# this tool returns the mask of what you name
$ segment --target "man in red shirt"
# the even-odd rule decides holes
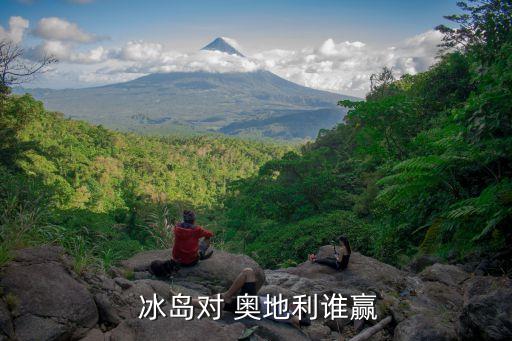
[[[182,265],[187,266],[195,265],[199,259],[205,259],[211,256],[212,251],[206,255],[206,252],[210,244],[210,239],[213,235],[213,233],[195,224],[195,215],[193,211],[186,211],[183,212],[183,222],[176,225],[173,230],[174,236],[174,243],[172,253],[172,260]],[[201,238],[205,238],[202,241]]]

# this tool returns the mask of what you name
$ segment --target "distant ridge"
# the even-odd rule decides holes
[[[18,93],[30,92],[37,99],[42,100],[48,109],[62,112],[68,117],[87,121],[120,130],[163,135],[175,132],[213,132],[234,135],[283,139],[294,139],[315,138],[320,129],[329,129],[341,121],[348,110],[337,105],[338,101],[345,99],[357,99],[352,97],[306,87],[284,79],[269,71],[260,69],[249,72],[211,72],[205,71],[158,73],[149,74],[130,81],[95,87],[75,89],[30,89],[16,88],[12,90]],[[217,38],[202,49],[209,51],[218,51],[234,56],[245,57],[232,46],[230,38]]]
[[[231,55],[237,55],[241,57],[245,57],[245,56],[228,43],[224,38],[220,37],[218,37],[210,43],[201,49],[202,50],[218,51],[230,54]]]

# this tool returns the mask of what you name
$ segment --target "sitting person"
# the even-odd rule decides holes
[[[256,276],[254,270],[251,268],[245,268],[235,279],[228,290],[220,295],[223,300],[221,307],[222,310],[235,313],[237,309],[237,296],[242,296],[246,294],[250,296],[257,296],[256,281]],[[273,319],[271,316],[266,318],[274,320],[277,322],[288,323],[300,329],[301,326],[308,326],[312,324],[308,316],[304,312],[301,319],[287,311],[283,311],[276,315],[284,317],[289,316],[287,319]],[[267,297],[265,296],[258,296],[259,302],[259,309],[261,314],[265,313],[266,311],[265,307],[270,303],[266,301]],[[201,308],[198,298],[192,298],[191,303],[193,306]],[[170,289],[171,294],[175,296],[179,295],[174,290]]]
[[[208,258],[212,255],[213,251],[207,252],[210,245],[210,239],[213,235],[213,233],[196,224],[195,226],[195,212],[187,210],[183,212],[183,222],[178,224],[173,228],[174,238],[174,243],[172,251],[172,260],[182,266],[191,266],[197,264],[198,260]]]
[[[318,259],[315,254],[310,254],[308,259],[312,262],[328,266],[337,270],[341,271],[346,269],[348,265],[351,253],[350,245],[348,239],[344,236],[340,236],[338,239],[341,255],[337,252],[336,248],[333,244],[334,252],[334,257],[329,257]]]

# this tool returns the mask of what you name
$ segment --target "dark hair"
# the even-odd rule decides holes
[[[193,211],[189,210],[185,210],[184,212],[183,210],[183,219],[185,223],[194,223],[195,221],[195,213]]]
[[[338,237],[338,240],[344,244],[345,248],[346,248],[348,253],[351,254],[351,249],[349,241],[347,237],[342,235]]]

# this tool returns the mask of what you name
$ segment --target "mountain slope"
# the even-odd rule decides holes
[[[159,133],[166,133],[177,130],[218,131],[226,133],[285,138],[295,138],[316,137],[319,128],[331,128],[334,122],[340,122],[346,111],[337,106],[337,101],[351,97],[308,88],[286,80],[268,71],[259,70],[252,72],[217,73],[213,72],[177,72],[152,74],[127,82],[91,88],[58,90],[46,89],[16,89],[17,92],[28,92],[44,102],[50,110],[61,111],[67,116],[105,125],[114,129]],[[243,57],[238,51],[220,37],[202,49],[214,50]],[[277,118],[279,122],[279,134],[265,126]],[[314,129],[296,129],[291,127],[312,122]],[[232,123],[238,128],[233,129]],[[243,122],[250,122],[249,126]]]

